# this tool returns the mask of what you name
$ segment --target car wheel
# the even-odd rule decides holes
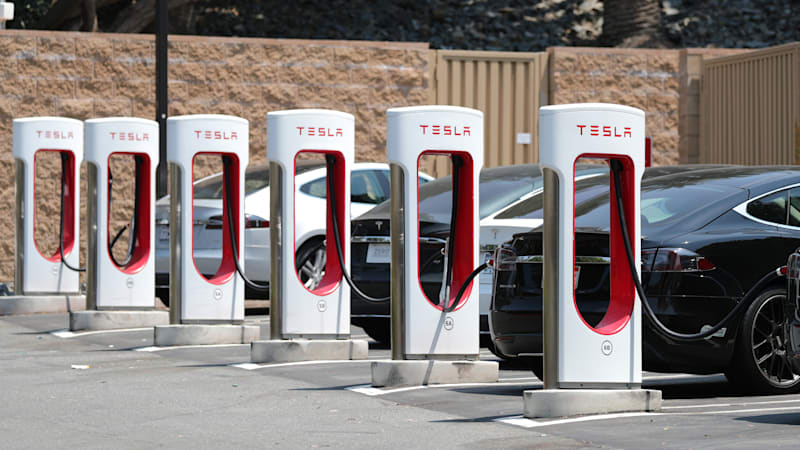
[[[767,394],[786,394],[800,392],[800,377],[793,372],[787,349],[788,342],[786,338],[792,315],[785,309],[786,293],[785,289],[770,289],[761,294],[748,308],[741,323],[735,347],[734,356],[730,369],[726,373],[727,378],[735,385],[744,390]]]
[[[315,238],[303,244],[296,255],[296,266],[300,280],[306,287],[311,290],[316,289],[325,274],[326,256],[326,247],[323,239],[319,238]]]

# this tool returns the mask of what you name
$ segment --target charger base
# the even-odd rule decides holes
[[[255,340],[259,337],[260,331],[258,325],[241,325],[219,324],[208,325],[200,324],[174,324],[170,325],[160,325],[154,327],[154,346],[216,345],[223,344],[248,344]]]
[[[22,295],[4,296],[0,297],[0,316],[5,315],[15,315],[48,313],[60,313],[76,311],[82,311],[86,309],[86,296],[78,294],[53,294],[49,295]]]
[[[524,391],[524,416],[528,418],[547,418],[630,412],[653,412],[661,410],[662,394],[660,390],[640,389],[548,389],[546,390],[532,390]]]
[[[76,311],[70,313],[70,331],[87,330],[103,330],[152,327],[169,324],[169,311],[143,310],[89,310],[85,311]]]
[[[441,384],[476,383],[492,383],[497,382],[499,375],[499,365],[496,361],[448,360],[386,360],[373,362],[371,367],[373,387],[393,387]]]
[[[256,363],[309,361],[320,360],[363,360],[368,358],[368,344],[366,340],[348,339],[284,339],[282,340],[274,340],[254,341],[251,346],[251,362]]]

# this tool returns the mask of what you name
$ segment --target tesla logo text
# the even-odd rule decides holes
[[[223,131],[201,130],[194,130],[197,139],[212,140],[238,140],[238,133],[235,131]]]
[[[74,135],[72,131],[48,130],[36,130],[37,137],[40,138],[44,137],[46,139],[73,139]]]
[[[422,131],[422,134],[425,135],[429,133],[432,135],[457,136],[471,136],[470,126],[464,126],[460,127],[456,125],[453,126],[449,125],[419,125]]]
[[[109,132],[112,140],[129,141],[149,141],[150,139],[148,133],[121,132]]]
[[[300,136],[307,135],[305,136],[334,137],[343,137],[343,132],[342,128],[337,128],[333,129],[324,127],[296,127]]]
[[[630,138],[632,137],[631,127],[602,126],[598,125],[575,125],[579,129],[579,133],[582,137],[585,132],[592,136],[599,136],[621,138],[627,137]]]

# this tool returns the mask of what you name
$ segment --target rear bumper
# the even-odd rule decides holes
[[[647,370],[669,372],[714,373],[726,370],[730,363],[738,327],[738,322],[731,323],[723,336],[715,337],[697,342],[678,342],[670,340],[655,332],[649,322],[644,320],[642,330],[642,354],[643,368]],[[510,357],[542,355],[542,319],[541,310],[526,310],[500,311],[493,309],[489,312],[489,321],[493,343],[501,354]],[[657,301],[650,302],[659,318],[669,328],[681,332],[697,332],[705,325],[714,325],[735,305],[735,299],[671,298],[667,302],[663,296]]]

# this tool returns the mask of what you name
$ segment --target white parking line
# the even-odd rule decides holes
[[[550,420],[535,420],[526,418],[520,415],[494,419],[494,421],[525,428],[533,428],[538,427],[559,425],[589,421],[606,420],[621,418],[644,416],[650,416],[661,415],[661,413],[634,412],[632,413],[625,413],[603,414],[588,416],[584,416],[573,418]]]
[[[764,408],[745,409],[735,410],[729,410],[707,411],[698,412],[680,413],[682,412],[670,413],[677,415],[681,414],[694,415],[726,414],[745,413],[760,412],[781,411],[796,410],[800,410],[800,405],[796,406],[790,407]]]
[[[210,344],[208,345],[195,345],[173,346],[152,346],[140,347],[131,349],[131,350],[141,352],[156,352],[160,351],[177,349],[198,348],[210,348],[227,347],[246,346],[250,346],[250,344]]]
[[[132,332],[140,331],[153,330],[153,327],[147,327],[143,328],[116,329],[106,330],[101,330],[83,331],[75,332],[68,330],[61,330],[51,331],[50,334],[57,337],[62,338],[70,338],[83,336],[88,335],[111,333]]]
[[[456,383],[412,386],[390,389],[385,389],[375,388],[370,385],[358,385],[345,388],[347,390],[369,396],[378,396],[401,392],[432,388],[468,387],[477,386],[496,386],[504,384],[512,385],[522,383],[528,384],[530,381],[539,380],[535,377],[522,377],[518,378],[514,378],[500,379],[496,382],[470,383]]]
[[[535,420],[526,418],[521,415],[511,416],[502,418],[494,419],[494,421],[525,428],[531,428],[569,424],[587,421],[608,420],[623,418],[645,416],[662,416],[669,415],[673,416],[686,415],[713,415],[732,414],[755,413],[785,411],[800,411],[800,405],[795,406],[767,408],[757,408],[730,410],[698,411],[696,412],[675,412],[671,413],[649,412],[602,414],[554,420]],[[718,404],[714,406],[725,406],[728,404]]]
[[[257,370],[261,369],[285,367],[308,365],[323,364],[359,363],[370,362],[374,360],[368,359],[363,360],[325,360],[303,361],[283,363],[270,363],[266,364],[244,363],[231,364],[228,366],[247,370]]]
[[[800,403],[800,398],[796,398],[798,399],[784,400],[758,401],[754,402],[719,403],[715,404],[702,404],[694,405],[672,406],[662,406],[662,410],[687,409],[722,407],[757,405],[777,404],[794,403]]]

